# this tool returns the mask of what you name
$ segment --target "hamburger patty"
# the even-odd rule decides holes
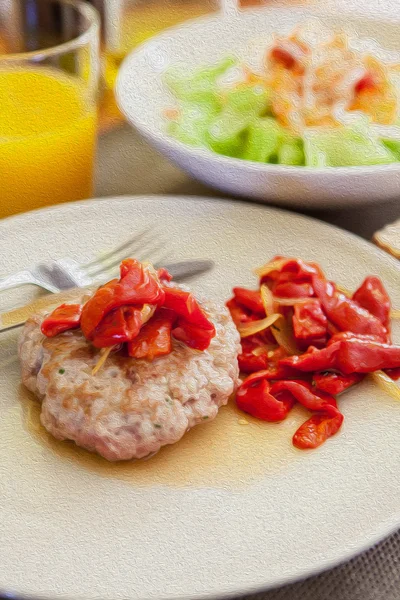
[[[207,301],[201,305],[216,328],[216,335],[206,351],[194,350],[174,340],[172,353],[151,362],[131,358],[120,353],[111,354],[102,368],[94,376],[91,371],[99,359],[99,351],[86,341],[80,330],[69,331],[52,338],[43,337],[40,327],[44,314],[38,314],[27,321],[20,338],[19,347],[23,383],[42,401],[41,422],[55,438],[72,440],[79,446],[98,453],[110,461],[142,458],[158,451],[162,446],[176,442],[192,427],[215,417],[220,406],[224,405],[235,390],[239,374],[237,356],[240,349],[239,335],[226,308]]]

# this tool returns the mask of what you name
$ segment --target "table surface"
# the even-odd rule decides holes
[[[155,194],[192,195],[226,197],[226,194],[214,190],[191,178],[145,142],[127,124],[100,137],[98,155],[96,181],[96,196]],[[367,239],[371,239],[372,235],[386,224],[393,222],[400,217],[400,196],[399,200],[368,206],[337,210],[297,211],[328,222],[357,234]]]
[[[224,195],[192,179],[152,148],[132,129],[126,125],[101,137],[99,144],[96,180],[96,196],[149,194],[196,195],[222,197]],[[399,600],[400,596],[400,531],[351,561],[312,578],[274,590],[242,598],[244,600]],[[300,211],[309,215],[326,221],[355,233],[367,239],[371,239],[373,233],[388,223],[395,221],[400,215],[400,200],[375,206],[335,211]]]

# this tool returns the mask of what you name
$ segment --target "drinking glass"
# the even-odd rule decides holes
[[[46,205],[87,198],[93,196],[93,173],[96,138],[96,110],[99,68],[99,15],[93,6],[77,0],[2,0],[0,4],[0,218]]]

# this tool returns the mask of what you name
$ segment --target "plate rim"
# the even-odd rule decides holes
[[[260,202],[252,199],[234,198],[227,196],[204,196],[196,194],[164,194],[151,193],[147,194],[126,194],[106,196],[66,202],[37,208],[32,210],[11,215],[0,219],[0,229],[12,222],[23,221],[27,215],[33,215],[54,212],[72,207],[83,207],[97,203],[114,201],[121,202],[132,200],[144,201],[149,198],[163,201],[178,200],[198,200],[214,204],[217,202],[224,204],[228,202],[245,206],[257,207],[263,210],[280,213],[285,213],[300,220],[309,221],[316,223],[331,230],[339,231],[342,234],[350,237],[378,255],[388,261],[391,265],[400,270],[400,261],[369,240],[364,238],[353,232],[310,215],[297,212],[295,209],[266,204]]]

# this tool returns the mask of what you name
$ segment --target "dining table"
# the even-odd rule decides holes
[[[220,198],[227,196],[194,180],[154,149],[132,128],[121,122],[117,127],[100,136],[97,157],[96,186],[96,197],[123,195],[151,195],[155,194],[216,197]],[[242,600],[400,600],[400,530],[368,550],[349,561],[310,578],[275,589],[244,596]],[[400,189],[399,199],[388,202],[340,209],[308,210],[306,197],[303,208],[296,211],[345,229],[368,240],[372,239],[373,233],[400,218]]]

